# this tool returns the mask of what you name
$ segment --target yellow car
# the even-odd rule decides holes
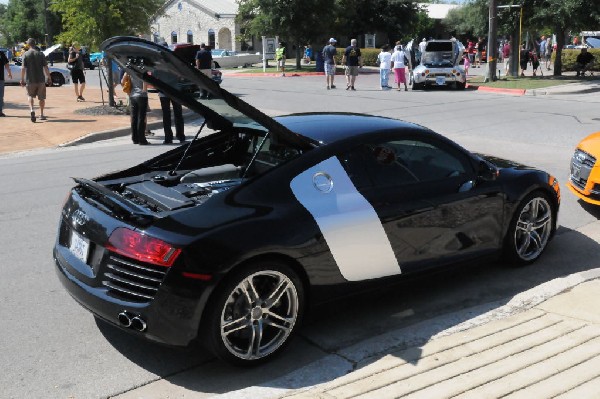
[[[600,205],[600,166],[596,165],[596,160],[600,153],[600,132],[595,132],[582,140],[577,146],[571,161],[570,171],[570,175],[567,186],[575,195],[584,201],[591,204]]]

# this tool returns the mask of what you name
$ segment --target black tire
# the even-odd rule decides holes
[[[553,207],[553,202],[550,200],[548,195],[541,191],[534,191],[525,197],[517,207],[512,219],[505,238],[504,253],[507,260],[516,265],[524,265],[531,264],[541,256],[554,232],[556,212]]]
[[[412,89],[413,90],[424,90],[425,88],[425,84],[423,83],[414,83]]]
[[[293,270],[284,263],[273,261],[261,261],[252,264],[233,274],[216,292],[206,309],[207,315],[202,324],[200,336],[204,338],[203,344],[223,361],[236,365],[250,366],[262,363],[279,353],[289,341],[301,321],[304,310],[304,292],[301,280]],[[258,341],[255,334],[259,334]]]
[[[50,75],[52,83],[51,82],[51,86],[58,87],[59,87],[66,83],[65,82],[64,76],[60,73],[56,72],[52,72]]]
[[[460,83],[462,82],[456,82],[456,89],[459,90],[464,90],[466,86],[466,82]]]

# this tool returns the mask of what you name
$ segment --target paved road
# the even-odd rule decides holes
[[[365,339],[392,330],[419,324],[419,334],[427,336],[506,303],[509,298],[558,277],[589,270],[598,266],[598,244],[577,230],[597,220],[598,211],[582,206],[564,189],[560,222],[563,227],[541,262],[530,268],[508,269],[499,264],[460,270],[430,280],[411,283],[388,289],[375,298],[365,296],[321,309],[302,330],[300,336],[282,357],[260,369],[248,370],[233,369],[214,360],[204,351],[175,350],[141,342],[104,325],[98,324],[64,292],[55,277],[51,253],[60,206],[71,183],[69,176],[89,177],[138,162],[164,150],[164,146],[136,147],[123,138],[68,149],[48,150],[0,157],[0,238],[3,242],[0,317],[1,364],[6,365],[0,379],[4,397],[89,398],[119,395],[124,398],[140,396],[139,385],[155,391],[203,398],[253,386],[267,387],[271,393],[291,387],[302,387],[334,378],[347,371],[348,363],[326,356],[332,352],[348,357],[348,349]],[[355,93],[342,90],[325,91],[323,77],[264,79],[235,77],[226,80],[225,87],[270,114],[318,111],[357,111],[411,120],[443,133],[470,149],[506,157],[547,169],[565,183],[569,159],[578,140],[592,131],[600,130],[600,121],[596,120],[600,96],[596,94],[570,96],[520,97],[454,91],[401,92],[377,90],[377,76],[360,76]],[[327,362],[321,374],[301,374],[302,367],[318,359]],[[352,353],[353,358],[360,361],[360,353]]]

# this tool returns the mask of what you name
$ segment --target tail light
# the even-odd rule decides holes
[[[124,228],[116,228],[110,236],[106,248],[109,250],[128,257],[144,262],[166,267],[171,267],[181,252],[181,249],[176,248],[162,240],[131,230]]]

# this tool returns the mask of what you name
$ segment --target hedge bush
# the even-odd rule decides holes
[[[581,49],[562,49],[562,71],[574,71],[577,56],[581,53]],[[592,69],[594,71],[600,71],[600,49],[588,49],[587,51],[591,53],[595,58],[595,62]],[[554,51],[552,54],[552,62],[554,63],[556,53]]]

